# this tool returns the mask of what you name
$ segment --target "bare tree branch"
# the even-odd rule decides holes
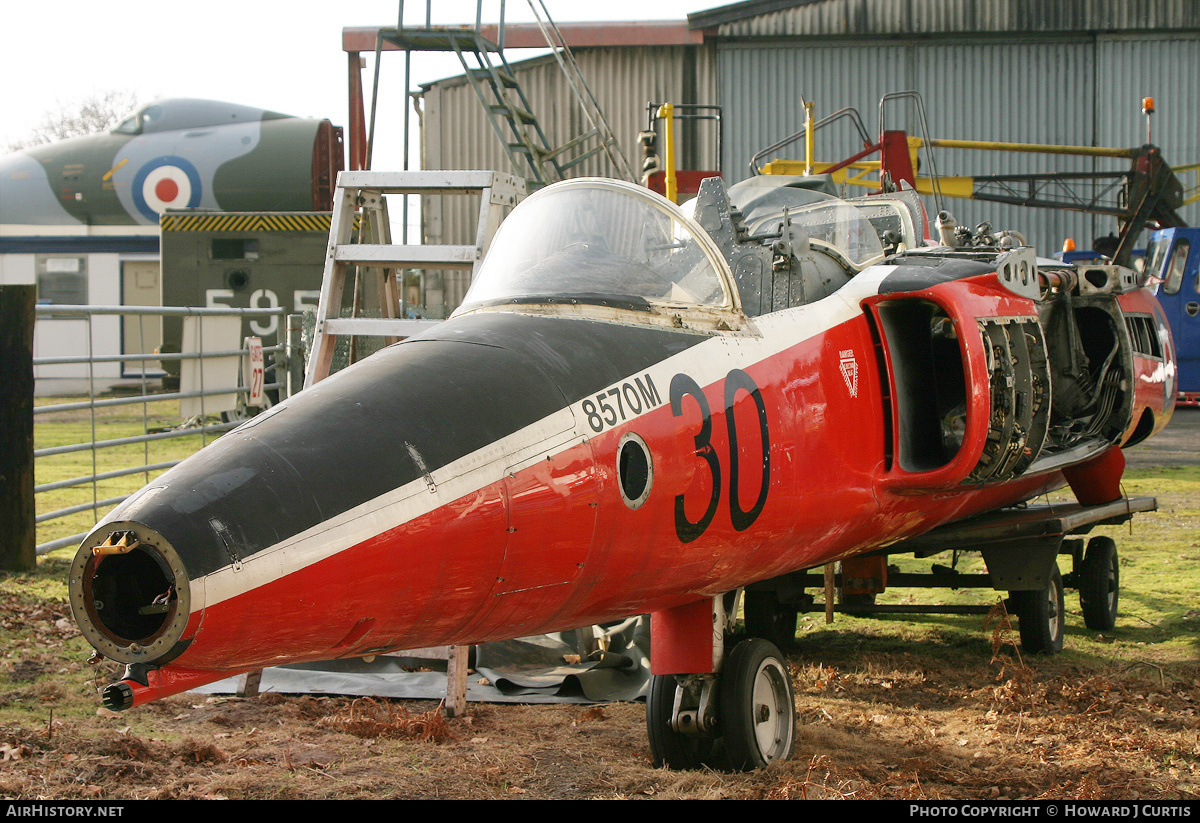
[[[111,129],[136,108],[138,101],[137,94],[128,90],[111,90],[99,92],[64,103],[60,101],[55,109],[45,112],[40,121],[25,138],[8,141],[5,150],[11,152],[72,137],[98,133]]]

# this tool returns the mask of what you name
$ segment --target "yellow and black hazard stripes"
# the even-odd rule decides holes
[[[174,213],[163,214],[160,219],[160,227],[163,232],[206,232],[229,231],[252,232],[278,231],[329,232],[332,213],[324,212],[300,213],[245,213],[223,212],[206,214],[192,213],[188,214]]]

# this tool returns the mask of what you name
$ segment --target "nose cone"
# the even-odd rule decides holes
[[[108,658],[129,664],[166,661],[177,656],[188,645],[182,641],[191,611],[191,592],[188,577],[179,554],[158,532],[142,524],[117,520],[99,527],[84,541],[73,562],[69,582],[70,603],[74,617],[83,634],[94,647]]]
[[[413,341],[390,347],[260,415],[160,477],[113,512],[81,547],[72,570],[70,593],[76,619],[93,646],[115,660],[215,667],[233,659],[250,668],[280,659],[326,659],[361,641],[388,645],[414,615],[430,613],[449,588],[473,599],[485,598],[507,536],[502,498],[476,502],[442,521],[439,507],[455,504],[457,466],[523,428],[563,410],[566,400],[531,358],[499,346],[444,340]],[[482,519],[487,523],[463,540],[457,530]],[[424,617],[431,625],[448,617]]]
[[[67,212],[60,202],[43,166],[36,157],[36,149],[31,153],[23,151],[0,157],[0,224],[13,225],[80,225],[81,221]]]

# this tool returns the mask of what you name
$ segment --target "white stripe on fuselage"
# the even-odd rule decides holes
[[[193,611],[225,601],[324,560],[387,531],[501,480],[507,473],[558,454],[596,435],[588,426],[582,406],[587,397],[493,443],[431,472],[433,491],[424,476],[296,534],[243,560],[239,571],[229,566],[191,582]],[[810,305],[788,309],[752,319],[759,335],[716,335],[604,389],[618,388],[634,379],[650,375],[665,403],[670,399],[663,395],[675,374],[685,372],[703,387],[722,379],[732,368],[747,368],[862,315],[860,301],[878,293],[879,283],[894,267],[877,265],[859,274],[835,294]],[[623,426],[654,409],[644,408],[619,423]]]

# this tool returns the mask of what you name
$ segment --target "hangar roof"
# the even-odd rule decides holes
[[[1190,0],[969,0],[780,0],[746,0],[687,15],[690,28],[723,37],[920,35],[931,34],[1096,32],[1094,31],[1200,30],[1200,3]]]
[[[695,45],[703,42],[703,32],[690,27],[686,21],[649,21],[607,22],[577,22],[559,23],[557,27],[568,45],[573,48],[594,47]],[[506,48],[546,48],[546,40],[535,23],[506,23],[504,34]],[[382,27],[348,27],[343,29],[343,50],[347,52],[370,52],[375,50],[377,32]],[[488,24],[481,27],[481,36],[493,42],[497,41],[498,33],[494,24]],[[383,50],[397,50],[398,46],[385,42]]]

